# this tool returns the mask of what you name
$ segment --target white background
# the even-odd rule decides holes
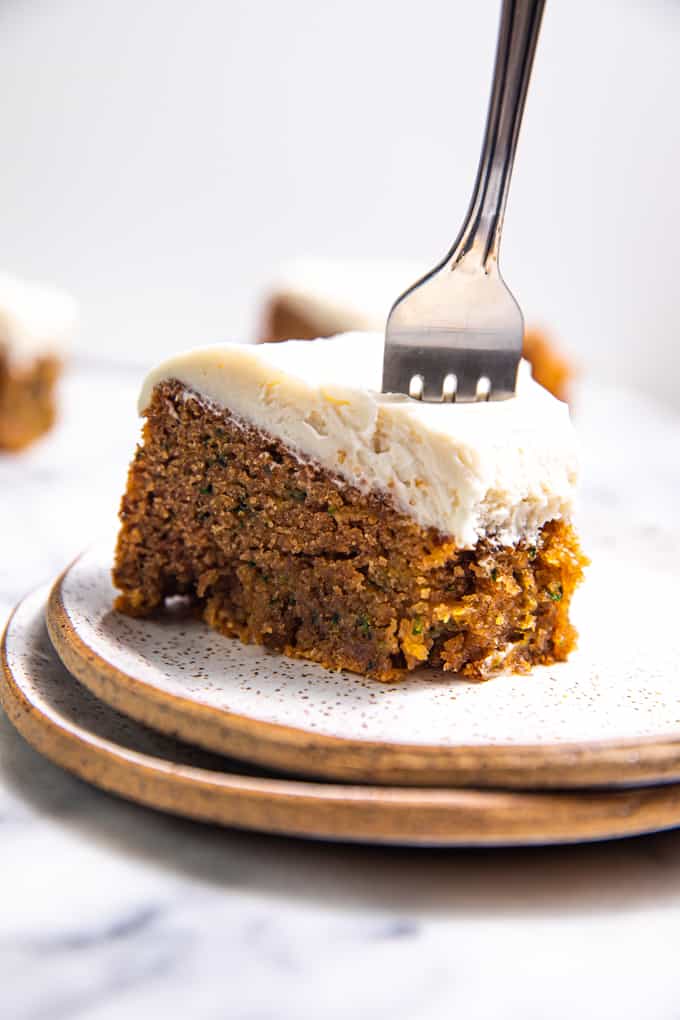
[[[0,12],[0,266],[21,274],[58,282],[76,294],[83,310],[78,346],[148,359],[194,343],[253,335],[257,299],[281,260],[296,255],[378,256],[436,260],[452,241],[467,205],[482,134],[498,17],[497,2],[353,0],[337,2],[253,0],[2,0]],[[679,224],[680,119],[678,113],[680,6],[666,0],[551,0],[547,6],[513,183],[503,250],[504,271],[531,321],[547,322],[590,373],[632,381],[680,405],[676,351],[680,322],[675,246]]]

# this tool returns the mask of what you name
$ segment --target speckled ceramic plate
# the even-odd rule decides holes
[[[397,684],[385,685],[227,640],[192,617],[169,612],[148,620],[131,619],[111,610],[115,595],[110,579],[111,545],[104,543],[86,552],[55,585],[49,601],[48,624],[55,648],[69,670],[104,701],[138,721],[213,751],[303,775],[356,781],[422,785],[551,788],[654,783],[680,779],[680,629],[676,621],[676,583],[673,578],[600,565],[592,568],[574,607],[581,634],[580,650],[566,664],[535,669],[529,676],[502,676],[480,685],[424,670]],[[634,591],[635,616],[620,613],[621,592]]]
[[[18,731],[43,755],[98,787],[150,807],[201,820],[273,833],[350,841],[438,846],[513,845],[580,841],[632,835],[680,825],[680,786],[671,785],[623,791],[543,793],[431,789],[337,784],[286,779],[183,744],[132,721],[98,700],[66,671],[50,645],[44,621],[46,589],[27,598],[11,616],[0,650],[0,702]]]

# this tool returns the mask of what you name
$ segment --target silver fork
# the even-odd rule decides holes
[[[516,146],[545,0],[503,0],[492,88],[483,147],[473,196],[464,225],[453,247],[444,260],[397,299],[390,312],[386,327],[382,392],[403,393],[428,401],[504,399],[514,395],[523,339],[523,317],[518,304],[499,273],[498,257],[503,218]]]

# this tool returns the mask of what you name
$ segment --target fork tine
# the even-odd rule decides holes
[[[416,386],[417,398],[430,402],[450,401],[452,396],[445,396],[445,383],[448,376],[455,375],[457,383],[453,401],[473,401],[478,399],[478,386],[480,379],[486,376],[491,384],[487,393],[481,399],[503,399],[514,394],[519,358],[519,353],[512,351],[488,350],[481,359],[479,351],[454,346],[456,339],[452,336],[449,349],[423,346],[422,336],[418,337],[420,343],[410,347],[411,335],[407,333],[399,335],[398,342],[391,346],[390,357],[385,360],[384,392],[409,394],[412,390],[411,383],[416,378],[422,379],[422,387]]]
[[[490,377],[491,387],[488,398],[490,400],[506,399],[514,394],[516,389],[519,366],[519,359],[515,356],[508,356],[506,352],[500,352],[495,355],[493,373]]]
[[[460,363],[457,367],[456,373],[458,381],[456,396],[456,401],[473,401],[476,399],[479,374],[476,366],[472,364],[468,359],[461,359]]]
[[[521,310],[499,272],[498,259],[503,217],[521,119],[545,0],[503,0],[492,91],[483,146],[473,198],[463,227],[447,257],[400,296],[391,309],[386,326],[382,392],[403,393],[429,402],[452,401],[451,391],[444,393],[444,381],[449,374],[457,377],[456,401],[501,400],[514,396],[524,331]],[[411,387],[414,376],[423,384]],[[483,388],[479,379],[489,381]]]

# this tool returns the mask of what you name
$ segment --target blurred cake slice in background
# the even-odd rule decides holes
[[[65,352],[69,347],[77,316],[76,303],[70,296],[53,288],[28,282],[0,272],[0,450],[11,451],[21,450],[49,430],[56,418],[56,384],[60,374]]]
[[[341,260],[318,258],[293,260],[283,264],[267,295],[259,339],[267,341],[280,341],[290,339],[312,339],[357,331],[383,331],[390,308],[399,295],[427,271],[422,263],[393,260]]]
[[[257,339],[261,341],[282,341],[290,339],[312,339],[356,331],[382,331],[392,304],[403,291],[426,273],[429,267],[421,263],[397,260],[341,260],[319,258],[293,260],[282,265],[277,277],[268,290]],[[525,335],[524,357],[531,365],[534,379],[564,402],[569,399],[569,385],[574,375],[573,365],[543,330],[528,328]]]
[[[556,345],[548,333],[542,329],[525,327],[523,357],[530,363],[533,377],[546,389],[561,400],[568,402],[571,395],[571,385],[576,374],[574,365]]]

